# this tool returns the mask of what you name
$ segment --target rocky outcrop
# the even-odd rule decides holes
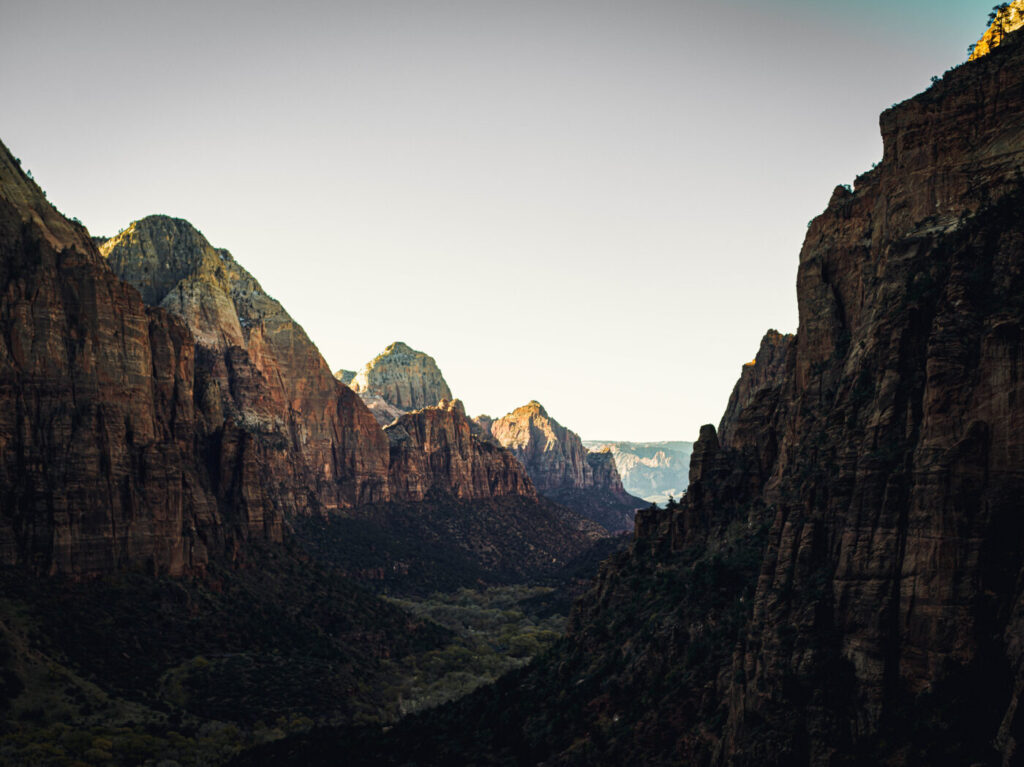
[[[578,436],[551,418],[540,403],[534,400],[489,424],[489,432],[502,445],[513,452],[526,467],[539,491],[545,494],[558,490],[587,488],[593,485],[592,470],[586,459],[587,452]]]
[[[685,493],[688,483],[688,469],[693,443],[681,441],[652,442],[586,441],[582,442],[592,453],[609,451],[612,455],[623,486],[627,493],[653,503],[664,504],[671,498],[679,498]]]
[[[1014,0],[1014,2],[1001,4],[995,7],[990,17],[991,21],[990,25],[983,36],[972,46],[969,60],[974,60],[988,54],[1004,42],[1008,35],[1024,26],[1024,0]]]
[[[386,427],[408,411],[396,407],[385,400],[380,395],[369,392],[361,392],[359,396],[378,424],[383,427]]]
[[[403,342],[396,341],[385,348],[383,352],[365,365],[355,376],[349,385],[359,394],[375,394],[391,405],[404,411],[414,410],[437,405],[443,399],[452,400],[452,394],[434,359],[426,354],[412,349]]]
[[[744,365],[740,377],[733,390],[717,431],[719,439],[725,444],[731,444],[739,424],[741,414],[745,409],[754,405],[757,398],[763,392],[772,390],[782,383],[787,372],[787,363],[790,359],[795,336],[791,334],[784,335],[773,329],[768,331],[763,338],[754,360]]]
[[[587,452],[586,459],[591,471],[592,484],[594,488],[611,492],[623,492],[622,485],[611,450]]]
[[[335,378],[345,385],[350,385],[356,375],[356,371],[340,369],[334,372]]]
[[[90,574],[128,566],[175,574],[205,566],[211,551],[225,551],[239,536],[279,537],[280,525],[243,507],[225,519],[211,486],[200,439],[204,419],[201,393],[194,389],[196,362],[192,338],[184,323],[164,311],[146,308],[135,290],[118,280],[103,261],[84,228],[61,217],[0,144],[0,512],[0,562],[53,573]]]
[[[1020,758],[1017,707],[1024,684],[1024,623],[1018,620],[1024,559],[1018,500],[1024,490],[1024,378],[1023,248],[1024,46],[1010,39],[991,55],[953,71],[925,93],[882,114],[884,161],[849,189],[837,188],[825,212],[813,221],[801,253],[797,287],[801,326],[794,340],[769,333],[754,366],[744,370],[719,431],[708,425],[695,446],[688,494],[677,509],[641,513],[636,547],[663,562],[692,546],[726,551],[757,539],[737,532],[766,530],[747,620],[716,684],[723,727],[713,737],[690,730],[682,758],[727,763],[826,764],[842,757],[865,763],[1012,763]],[[612,575],[603,588],[634,598]],[[962,701],[988,702],[961,718]],[[910,728],[925,705],[929,724]]]
[[[210,417],[206,425],[212,440],[220,445],[218,494],[263,516],[280,519],[284,513],[318,514],[388,499],[388,443],[369,411],[352,391],[336,381],[316,347],[293,319],[226,250],[214,249],[189,222],[164,216],[151,216],[136,222],[102,244],[101,251],[116,274],[137,288],[146,303],[159,306],[184,319],[196,341],[202,395],[209,404]]]
[[[391,443],[391,485],[396,496],[406,500],[417,501],[440,494],[466,500],[513,496],[537,499],[536,490],[522,465],[509,451],[474,437],[461,400],[442,400],[438,405],[402,415],[384,430]]]
[[[486,416],[478,418],[476,424],[522,462],[540,493],[598,522],[613,532],[631,528],[635,509],[643,504],[643,500],[628,494],[624,489],[611,456],[590,456],[578,435],[562,426],[550,416],[539,402],[533,401],[496,420]]]

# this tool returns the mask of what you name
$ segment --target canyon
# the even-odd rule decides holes
[[[467,421],[471,436],[446,437],[443,444],[484,444],[497,449],[491,453],[524,468],[530,479],[537,492],[614,532],[632,529],[634,511],[644,504],[644,500],[630,494],[624,489],[617,465],[610,453],[587,450],[579,436],[550,417],[540,403],[532,401],[498,419],[483,414]],[[407,449],[406,433],[414,418],[422,421],[430,411],[458,409],[460,426],[466,417],[464,407],[450,404],[452,393],[434,358],[397,340],[389,345],[356,374],[346,370],[336,371],[335,377],[356,391],[392,440],[393,450]],[[393,484],[403,482],[404,468],[393,474]]]
[[[0,149],[0,761],[74,763],[322,764],[385,765],[492,764],[550,765],[693,764],[715,767],[1014,765],[1024,758],[1024,328],[1024,33],[988,32],[970,60],[881,115],[882,161],[834,193],[810,224],[795,266],[799,324],[795,335],[769,330],[740,374],[719,423],[702,425],[682,478],[675,457],[646,443],[604,443],[593,450],[533,400],[501,417],[469,417],[431,356],[396,341],[360,370],[331,370],[303,329],[232,256],[182,219],[151,215],[104,239],[59,213],[3,145]],[[480,661],[471,648],[480,625],[492,630],[511,672],[455,701],[407,715],[404,697],[440,670],[454,675]],[[658,507],[628,494],[620,467],[660,469],[683,494]],[[561,640],[549,627],[559,605],[578,594]]]
[[[499,763],[563,765],[672,764],[734,765],[1012,765],[1022,756],[1024,526],[1020,514],[1024,468],[1024,301],[1024,40],[1016,33],[986,55],[951,70],[923,93],[882,113],[883,160],[849,187],[840,186],[808,229],[796,271],[800,324],[795,336],[768,331],[752,364],[745,365],[720,423],[702,427],[691,458],[687,491],[681,502],[638,511],[633,545],[606,560],[591,590],[574,606],[567,642],[534,664],[459,702],[402,722],[387,734],[336,732],[289,746],[315,764],[333,741],[355,743],[366,764]]]

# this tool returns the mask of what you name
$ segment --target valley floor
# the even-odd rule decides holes
[[[57,767],[152,765],[221,765],[245,749],[325,725],[389,725],[403,715],[458,698],[518,667],[553,644],[563,634],[566,617],[550,585],[513,585],[381,600],[359,589],[341,598],[345,582],[313,567],[297,570],[289,559],[281,558],[262,567],[200,581],[176,581],[126,573],[92,583],[36,582],[12,572],[4,573],[0,618],[0,765],[50,765]],[[361,627],[339,625],[344,610],[362,617]],[[315,601],[337,601],[336,611],[315,615]],[[275,626],[261,634],[258,625],[269,621]],[[306,598],[290,587],[310,588]],[[277,582],[278,591],[269,588],[268,578]]]

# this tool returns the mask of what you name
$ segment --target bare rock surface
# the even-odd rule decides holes
[[[354,377],[350,384],[353,390],[362,394],[375,394],[395,407],[406,411],[435,406],[443,399],[452,400],[452,394],[434,359],[425,353],[414,350],[404,343],[397,340],[385,348],[383,352],[365,365]]]
[[[497,420],[484,415],[476,420],[477,426],[516,456],[526,468],[540,493],[602,524],[611,532],[632,528],[634,512],[644,501],[630,495],[624,489],[612,456],[608,454],[589,454],[579,436],[550,417],[542,405],[534,400]]]
[[[626,441],[584,440],[583,444],[591,453],[607,451],[611,453],[623,486],[627,493],[653,503],[664,504],[671,498],[678,499],[685,493],[688,483],[688,469],[693,443],[684,441],[632,442]]]
[[[0,563],[71,575],[105,572],[129,564],[173,574],[204,567],[212,550],[222,551],[241,535],[279,537],[278,524],[242,509],[229,521],[221,514],[197,434],[203,432],[201,402],[195,390],[195,348],[186,325],[164,311],[147,308],[136,291],[112,275],[84,228],[64,219],[0,144],[0,362]]]
[[[458,499],[477,499],[507,496],[519,496],[536,499],[536,490],[524,467],[509,451],[475,436],[460,400],[442,400],[438,405],[404,414],[384,430],[391,443],[391,482],[396,494],[406,500],[423,500],[437,489]]]
[[[182,317],[194,334],[207,396],[219,404],[225,420],[222,461],[262,466],[258,473],[242,478],[232,490],[240,502],[279,516],[287,510],[302,514],[320,513],[388,499],[388,443],[370,412],[352,391],[335,380],[322,356],[301,327],[226,250],[213,248],[199,232],[186,221],[163,216],[151,216],[136,222],[102,244],[101,251],[116,274],[139,289],[144,300]],[[220,425],[210,422],[211,431]]]

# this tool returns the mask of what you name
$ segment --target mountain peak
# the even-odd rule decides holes
[[[418,352],[410,347],[405,342],[399,341],[395,341],[388,345],[382,354],[422,354],[422,352]]]
[[[226,250],[214,248],[201,232],[185,219],[158,214],[134,221],[117,234],[99,245],[100,252],[119,276],[136,287],[147,304],[158,305],[185,279],[200,278],[206,282],[217,283],[228,294],[235,283],[244,282],[247,292],[263,292],[251,275],[239,266]]]
[[[440,401],[454,399],[451,391],[434,359],[425,353],[413,349],[402,341],[395,341],[369,362],[351,380],[351,388],[363,395],[377,395],[390,405],[408,411],[437,405]]]
[[[513,413],[532,413],[544,418],[550,418],[545,408],[539,401],[532,399],[527,404],[516,409]]]

